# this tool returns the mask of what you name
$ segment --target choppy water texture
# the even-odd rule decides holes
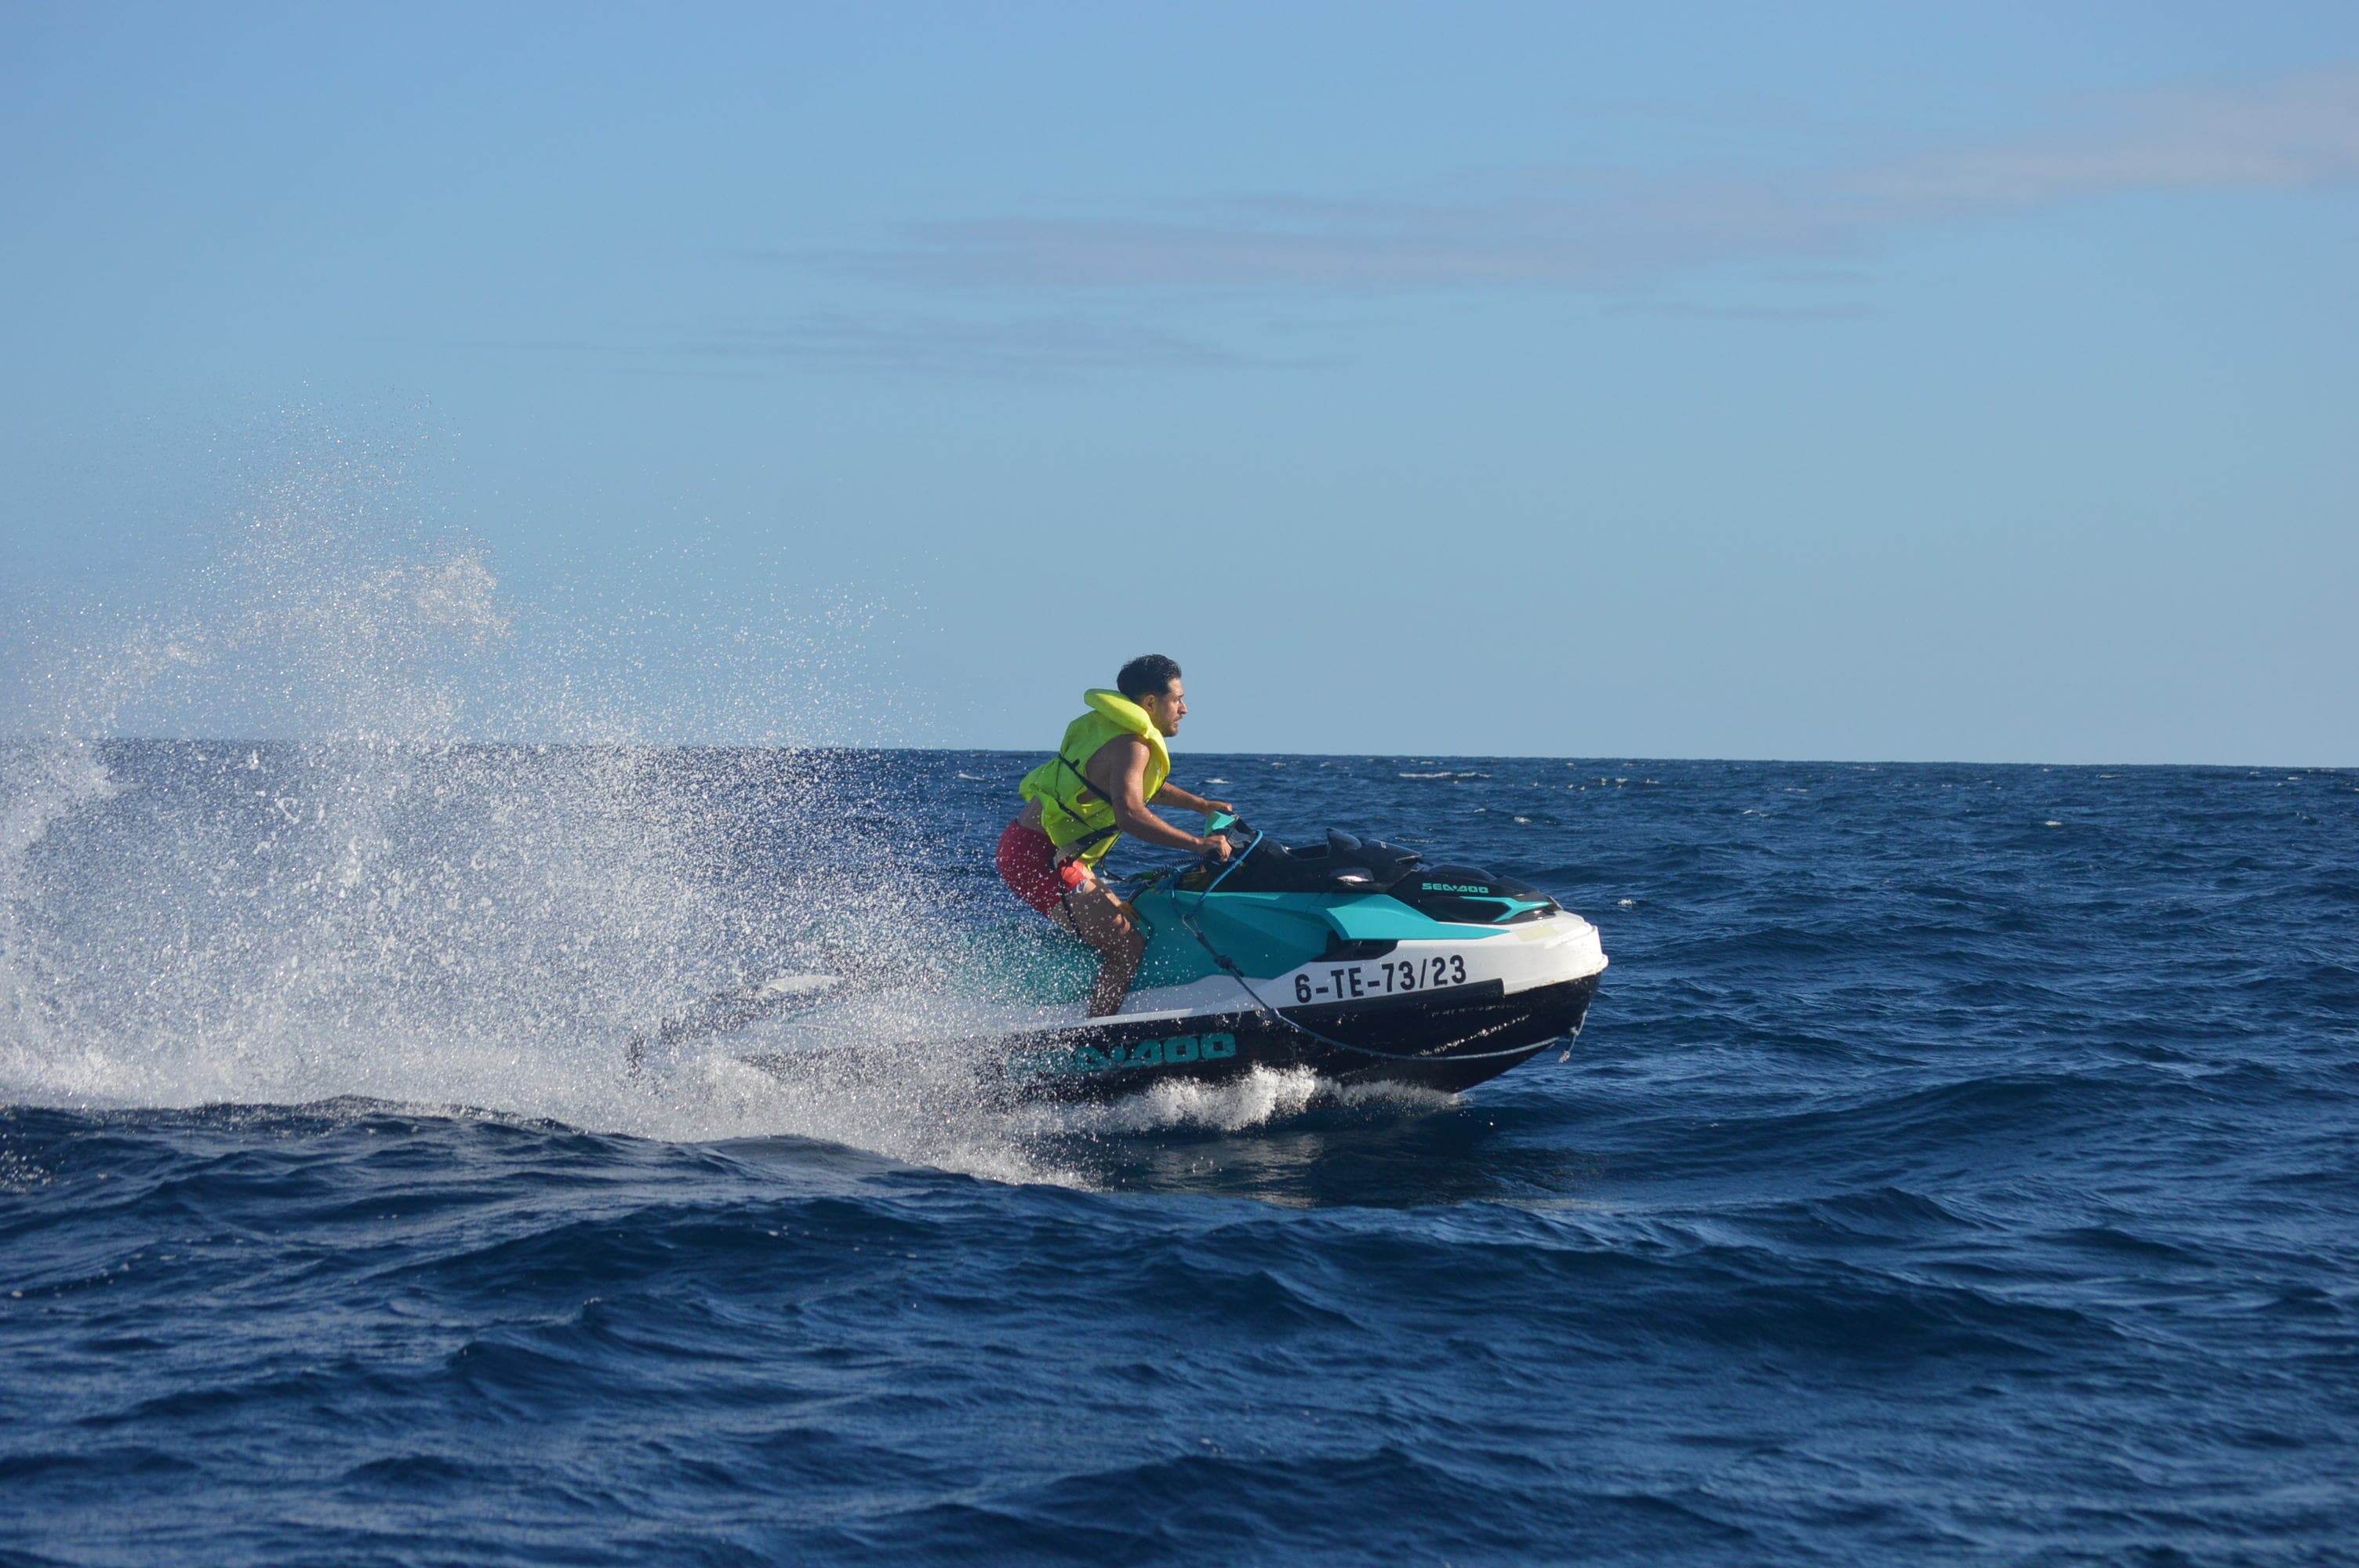
[[[1006,914],[988,849],[1026,757],[221,746],[25,749],[12,754],[0,903],[0,1558],[9,1562],[2349,1562],[2359,1506],[2359,779],[2347,773],[1190,756],[1181,770],[1283,837],[1334,824],[1528,878],[1599,923],[1614,963],[1580,1044],[1455,1100],[1321,1100],[1305,1083],[1068,1115],[996,1116],[962,1097],[955,1056],[898,1050],[823,1082],[777,1083],[716,1052],[653,1085],[621,1069],[621,1042],[667,1007],[775,963],[854,949],[913,957]]]

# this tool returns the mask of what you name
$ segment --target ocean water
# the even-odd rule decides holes
[[[1027,756],[398,745],[20,744],[8,752],[0,887],[0,1563],[2330,1563],[2359,1560],[2359,783],[2351,772],[1182,755],[1180,773],[1286,839],[1335,825],[1528,879],[1599,924],[1613,963],[1579,1042],[1459,1098],[1332,1094],[1301,1079],[1069,1112],[989,1110],[932,1000],[883,1003],[858,1066],[798,1081],[745,1067],[731,1040],[635,1074],[624,1046],[670,1008],[776,968],[858,955],[912,963],[1015,913],[991,871],[991,842]]]

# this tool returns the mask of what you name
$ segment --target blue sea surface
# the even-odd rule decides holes
[[[1330,1096],[1289,1083],[1096,1111],[1014,1113],[956,1096],[962,1065],[929,1041],[880,1038],[869,1080],[803,1086],[743,1066],[726,1039],[655,1081],[624,1070],[623,1044],[668,1008],[802,953],[892,949],[904,960],[1014,916],[990,853],[1027,758],[1006,754],[302,748],[219,742],[13,753],[0,910],[0,1563],[2321,1563],[2359,1561],[2359,774],[2334,771],[1183,755],[1179,775],[1286,839],[1337,826],[1528,880],[1598,924],[1612,962],[1578,1043],[1462,1096]]]

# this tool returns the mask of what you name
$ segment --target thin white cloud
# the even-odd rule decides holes
[[[481,342],[474,347],[592,355],[641,369],[699,372],[727,366],[755,374],[772,370],[810,369],[884,374],[967,375],[988,379],[1049,380],[1093,371],[1146,366],[1213,367],[1237,363],[1237,356],[1223,349],[1129,320],[1071,314],[1036,314],[996,320],[917,314],[813,314],[766,325],[735,325],[699,330],[642,341]]]
[[[2238,87],[2185,86],[2114,101],[2082,117],[1979,145],[1893,153],[1812,169],[1730,168],[1670,173],[1562,165],[1482,175],[1414,191],[1352,198],[1286,196],[1198,200],[1126,215],[1018,216],[910,226],[891,244],[793,259],[861,279],[930,287],[1077,289],[1395,289],[1495,284],[1582,287],[1629,281],[1707,263],[1840,254],[1897,230],[2141,191],[2282,189],[2359,181],[2359,65],[2339,65]]]
[[[1210,366],[1232,363],[1234,355],[1155,327],[1062,314],[987,321],[928,316],[822,315],[775,326],[734,328],[701,333],[666,345],[664,351],[698,358],[762,362],[881,373],[970,374],[1003,378],[1050,378],[1071,373],[1139,365]]]
[[[2359,64],[2302,72],[2244,89],[2187,87],[2130,98],[2110,120],[1915,159],[1858,176],[1854,184],[1864,197],[1964,213],[2143,190],[2287,189],[2333,184],[2359,178]]]

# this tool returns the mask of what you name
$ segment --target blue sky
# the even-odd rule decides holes
[[[1193,746],[1247,750],[2355,764],[2359,749],[2359,12],[2348,6],[1995,7],[13,7],[0,13],[0,568],[14,726],[58,723],[60,684],[156,662],[125,644],[202,652],[80,719],[125,730],[263,732],[421,721],[483,735],[602,727],[659,738],[1041,746],[1127,653],[1166,650],[1189,668]],[[354,608],[402,600],[407,633]]]

